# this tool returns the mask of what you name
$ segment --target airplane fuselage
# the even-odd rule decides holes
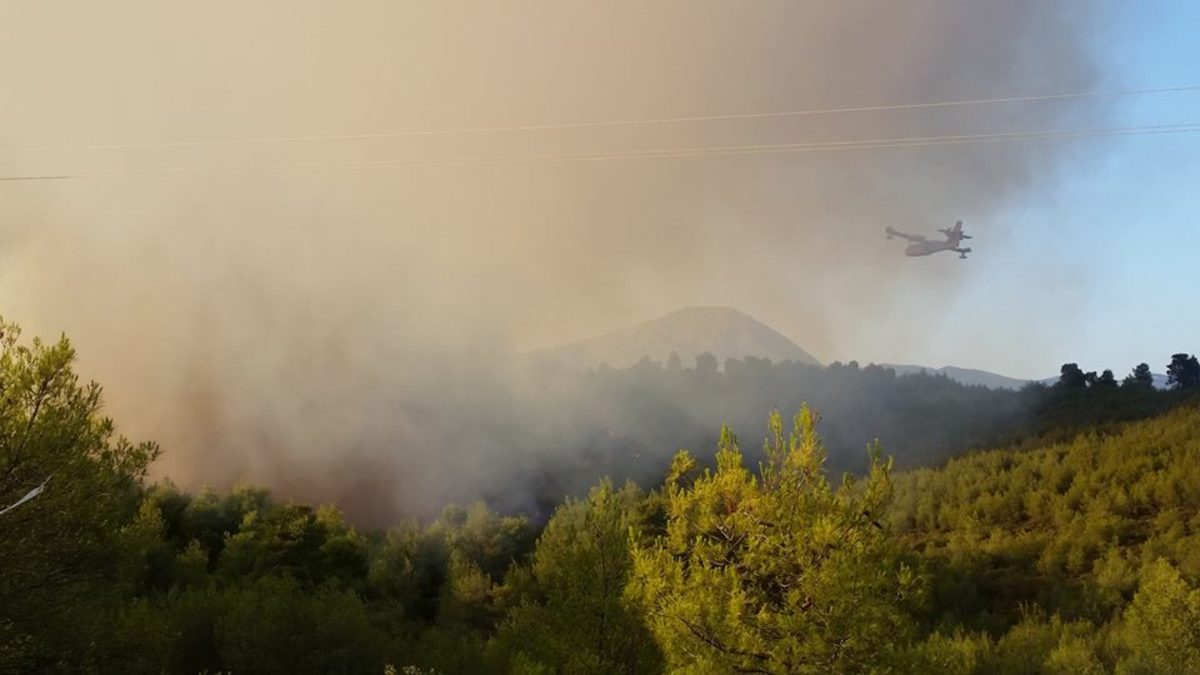
[[[907,246],[905,250],[906,255],[912,257],[924,256],[943,251],[957,250],[958,242],[943,241],[939,242],[931,241],[916,242]]]
[[[889,238],[903,238],[910,242],[905,251],[906,255],[910,257],[925,256],[944,251],[950,251],[959,253],[961,258],[965,258],[972,249],[961,247],[962,240],[971,238],[962,232],[962,222],[958,221],[953,228],[938,230],[946,237],[942,241],[931,241],[922,236],[903,233],[889,226],[884,229]]]

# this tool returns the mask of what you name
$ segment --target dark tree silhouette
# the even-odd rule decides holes
[[[1191,388],[1200,386],[1200,363],[1195,355],[1188,355],[1184,353],[1173,354],[1171,363],[1167,365],[1168,384],[1178,389]]]
[[[1139,363],[1123,381],[1123,385],[1128,387],[1153,388],[1153,375],[1149,366],[1147,363]]]
[[[1065,363],[1060,370],[1060,378],[1056,386],[1063,388],[1068,388],[1073,389],[1086,387],[1088,383],[1087,376],[1076,363]]]

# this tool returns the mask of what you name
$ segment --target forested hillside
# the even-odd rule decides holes
[[[1121,381],[1110,370],[1098,375],[1066,363],[1063,378],[1052,386],[1032,384],[1018,391],[964,385],[942,375],[900,375],[882,366],[834,363],[827,367],[754,358],[727,360],[721,368],[713,356],[704,354],[689,368],[674,358],[663,364],[646,359],[631,368],[583,372],[546,368],[463,387],[467,395],[444,393],[445,403],[433,407],[457,412],[453,420],[427,415],[430,424],[445,435],[450,449],[469,445],[484,436],[495,449],[493,455],[514,459],[489,468],[490,483],[503,485],[503,492],[476,491],[497,508],[547,514],[566,495],[579,496],[604,476],[648,486],[658,482],[676,449],[708,447],[724,423],[736,429],[758,429],[767,410],[796,410],[806,403],[819,413],[831,470],[861,472],[868,468],[863,448],[878,439],[901,469],[936,465],[966,450],[1021,443],[1036,444],[1069,437],[1074,433],[1158,414],[1177,404],[1187,390],[1155,390],[1148,365],[1141,364]]]
[[[924,647],[943,668],[960,663],[959,672],[1119,672],[1172,673],[1196,672],[1200,659],[1200,499],[1200,409],[1192,403],[1154,420],[1130,424],[1110,435],[1082,434],[1071,440],[1027,451],[997,450],[955,459],[939,470],[920,470],[898,475],[890,520],[894,534],[904,547],[920,557],[931,588],[923,619],[936,633]]]
[[[1077,383],[1066,367],[1062,386],[1043,392],[1042,429],[1014,448],[964,455],[939,468],[897,473],[880,447],[865,450],[858,478],[831,471],[817,416],[805,407],[789,424],[773,413],[764,432],[747,431],[745,444],[727,427],[694,453],[681,452],[658,468],[663,480],[641,486],[600,481],[586,497],[559,503],[547,523],[494,512],[484,505],[447,506],[437,519],[360,532],[337,509],[282,502],[255,487],[195,494],[144,480],[159,448],[121,440],[100,411],[100,388],[78,382],[69,343],[21,342],[16,327],[5,324],[0,369],[0,498],[6,507],[48,478],[45,490],[0,516],[0,672],[289,673],[645,673],[666,672],[851,673],[1190,673],[1200,657],[1200,407],[1190,400],[1191,380],[1163,399],[1133,381],[1126,386]],[[1146,422],[1096,425],[1098,411],[1140,415],[1160,404],[1174,409]]]

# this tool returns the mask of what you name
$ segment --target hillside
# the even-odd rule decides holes
[[[898,375],[915,374],[923,372],[933,375],[943,375],[955,381],[968,386],[984,386],[996,389],[1017,390],[1034,383],[1051,386],[1060,380],[1058,375],[1035,380],[1028,380],[1011,377],[983,370],[950,366],[935,368],[917,365],[884,363],[878,365],[895,370]],[[1162,373],[1153,373],[1153,381],[1155,389],[1164,390],[1168,388],[1167,375]]]
[[[528,412],[564,407],[560,429],[583,443],[554,469],[515,455],[488,467],[490,480],[517,491],[503,470],[536,477],[544,494],[557,479],[582,480],[593,489],[558,498],[545,519],[499,514],[483,503],[446,506],[435,519],[395,518],[386,529],[353,527],[335,505],[313,507],[255,486],[195,493],[145,481],[159,448],[114,437],[96,385],[80,386],[70,342],[17,344],[18,329],[0,323],[0,380],[10,385],[0,419],[12,438],[0,439],[0,458],[14,469],[0,479],[0,504],[17,504],[0,519],[0,603],[0,672],[541,673],[763,672],[768,673],[1196,673],[1200,647],[1200,382],[1165,393],[1139,384],[993,390],[922,374],[900,377],[886,368],[731,360],[725,370],[644,366],[569,374],[589,394],[570,403],[573,389],[557,382]],[[892,455],[907,436],[912,448],[969,447],[968,438],[990,427],[1024,438],[1023,446],[958,456],[941,467],[894,474],[892,461],[873,448],[856,478],[841,475],[823,440],[868,432]],[[736,421],[746,443],[727,425],[695,441],[646,444],[670,449],[656,457],[620,440],[657,428],[680,441],[696,426],[692,415]],[[801,401],[792,426],[778,412],[750,414],[783,395],[830,394],[816,413]],[[474,439],[502,439],[514,426],[471,427],[475,415],[460,402],[454,418]],[[598,478],[643,463],[644,489]],[[48,476],[55,480],[36,500],[20,499]],[[1174,408],[1155,418],[1120,424],[1125,415],[1143,416]]]
[[[1032,605],[1068,620],[1105,621],[1129,601],[1145,568],[1161,557],[1176,567],[1185,579],[1200,580],[1200,434],[1200,408],[1193,403],[1151,420],[1129,423],[1110,435],[1083,434],[1070,441],[1028,450],[994,450],[951,459],[944,468],[915,470],[897,476],[892,522],[896,532],[926,559],[941,581],[934,591],[942,620],[993,631],[1002,630],[1019,620]]]
[[[982,370],[948,366],[937,368],[905,364],[890,364],[880,364],[881,366],[895,370],[898,375],[913,374],[923,372],[934,375],[944,375],[950,379],[965,385],[972,386],[979,385],[997,389],[1010,389],[1015,390],[1027,385],[1030,381],[1010,377]]]
[[[820,365],[817,359],[785,335],[739,310],[729,307],[688,307],[649,321],[581,341],[533,351],[528,356],[538,361],[553,363],[572,370],[590,369],[605,364],[612,368],[627,368],[646,358],[665,364],[673,353],[678,354],[684,368],[694,364],[696,357],[706,352],[714,355],[722,368],[727,359],[764,358],[776,363],[789,361],[809,365]],[[976,369],[948,366],[937,368],[908,364],[879,364],[896,371],[898,375],[925,373],[944,376],[963,385],[1015,390],[1027,385],[1030,381]]]
[[[665,364],[672,352],[677,353],[685,366],[693,364],[697,356],[706,352],[713,354],[721,365],[727,358],[742,359],[749,357],[766,358],[776,362],[791,361],[818,366],[818,360],[784,335],[737,309],[726,307],[689,307],[652,320],[586,340],[533,352],[530,356],[563,364],[571,368],[589,368],[605,364],[614,368],[628,367],[645,357]]]

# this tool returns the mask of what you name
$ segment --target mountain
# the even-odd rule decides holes
[[[982,370],[947,366],[940,368],[903,364],[878,364],[884,367],[894,369],[898,375],[918,373],[923,371],[934,375],[944,375],[950,379],[969,386],[980,385],[996,389],[1019,389],[1028,384],[1028,380],[1014,378]]]
[[[935,375],[945,375],[950,379],[969,386],[980,385],[996,389],[1007,389],[1016,390],[1034,382],[1049,386],[1053,385],[1060,380],[1058,376],[1044,378],[1037,380],[1027,380],[1010,377],[982,370],[947,366],[940,368],[933,368],[924,366],[903,364],[878,364],[895,370],[898,375],[918,373],[923,371]],[[1154,385],[1156,389],[1167,389],[1167,375],[1158,373],[1153,373]],[[1119,382],[1122,376],[1118,376]]]
[[[713,354],[721,365],[728,358],[743,359],[747,357],[767,358],[774,362],[791,361],[813,365],[821,365],[817,359],[784,335],[741,311],[730,307],[688,307],[646,322],[573,343],[532,351],[528,356],[537,360],[555,363],[574,369],[586,369],[605,364],[614,368],[624,368],[633,365],[645,357],[664,364],[672,352],[679,354],[684,367],[691,367],[699,355],[706,352]],[[970,386],[979,385],[995,389],[1017,390],[1035,381],[1050,385],[1058,380],[1057,376],[1038,380],[1025,380],[983,370],[950,366],[936,368],[918,365],[883,363],[879,366],[893,369],[899,375],[923,372],[945,376],[954,381]],[[1156,388],[1166,388],[1166,376],[1155,373]]]
[[[672,352],[678,353],[685,367],[691,366],[699,355],[706,352],[713,354],[722,365],[727,358],[743,359],[748,356],[767,358],[775,362],[792,361],[815,365],[821,365],[814,357],[782,334],[740,311],[729,307],[691,307],[676,311],[662,317],[586,340],[532,352],[529,356],[542,360],[554,361],[576,368],[594,367],[604,363],[613,368],[627,367],[646,357],[664,364]]]

